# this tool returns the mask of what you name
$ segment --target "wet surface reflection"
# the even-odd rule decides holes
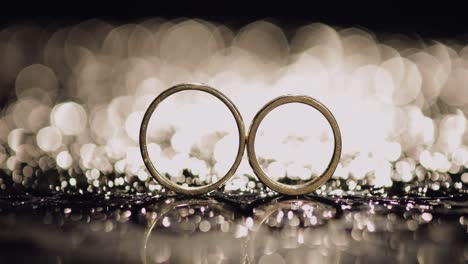
[[[210,199],[203,200],[199,199],[187,199],[180,201],[174,202],[169,198],[161,209],[159,214],[154,214],[155,218],[150,222],[150,226],[147,230],[145,234],[141,258],[143,263],[162,263],[166,262],[177,263],[215,263],[230,262],[236,260],[241,256],[242,242],[246,228],[238,224],[235,209],[226,204]]]
[[[434,198],[421,197],[387,198],[378,196],[362,198],[357,196],[327,197],[315,196],[293,197],[268,197],[259,199],[244,195],[235,199],[225,199],[221,194],[213,193],[210,197],[194,198],[117,194],[108,196],[93,194],[57,194],[48,196],[20,195],[13,196],[3,195],[0,200],[0,262],[5,263],[209,263],[413,263],[438,263],[447,261],[462,263],[468,261],[468,212],[466,195]]]

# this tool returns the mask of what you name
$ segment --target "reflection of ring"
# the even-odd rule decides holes
[[[148,243],[151,235],[156,227],[157,223],[171,211],[180,208],[195,208],[196,206],[209,207],[216,208],[217,209],[226,216],[229,216],[228,220],[233,221],[235,218],[235,213],[232,208],[228,206],[213,199],[184,199],[177,202],[171,203],[163,202],[161,210],[157,213],[157,217],[150,222],[148,227],[144,235],[140,255],[141,260],[144,264],[148,263],[152,263],[152,261],[148,261]]]
[[[276,198],[266,203],[260,204],[254,207],[253,225],[249,228],[251,231],[246,239],[245,251],[243,255],[248,260],[241,263],[257,263],[256,256],[258,252],[258,245],[265,246],[267,240],[263,237],[258,239],[261,243],[257,244],[257,237],[261,231],[262,226],[268,228],[272,228],[277,230],[282,218],[273,214],[280,211],[287,212],[287,218],[291,221],[290,213],[292,213],[298,217],[302,216],[305,219],[311,220],[311,217],[320,216],[324,219],[335,217],[336,213],[333,213],[329,216],[325,216],[328,210],[335,210],[334,206],[315,199],[302,199],[282,197],[283,198]],[[306,229],[314,228],[304,222],[302,226],[296,225],[294,227]],[[273,217],[277,222],[272,225],[265,225],[270,217]],[[288,234],[292,231],[293,226],[288,226]],[[295,211],[303,209],[303,213],[300,214]],[[270,236],[273,237],[273,231]]]
[[[256,114],[250,127],[247,142],[247,149],[250,165],[259,179],[270,188],[280,193],[288,195],[300,195],[309,193],[316,189],[327,181],[333,174],[337,166],[340,159],[342,144],[340,131],[336,120],[328,108],[318,101],[308,96],[281,96],[269,102]],[[302,103],[310,106],[316,109],[322,113],[330,124],[333,131],[335,144],[332,158],[326,170],[318,177],[306,183],[298,185],[289,185],[277,182],[268,177],[261,168],[256,156],[255,149],[255,140],[257,131],[260,124],[266,115],[271,111],[277,107],[289,103]]]
[[[140,146],[140,150],[146,167],[152,176],[163,186],[175,192],[190,195],[196,195],[206,193],[216,189],[222,185],[234,174],[240,163],[244,152],[245,144],[245,128],[243,120],[238,110],[232,102],[223,94],[215,89],[205,85],[199,84],[179,84],[168,89],[155,98],[146,111],[141,125],[139,138]],[[178,92],[185,91],[185,90],[200,91],[208,93],[214,96],[223,102],[234,116],[238,130],[239,136],[239,144],[236,158],[232,166],[224,176],[217,181],[204,186],[192,187],[183,187],[172,181],[159,172],[157,170],[149,157],[146,138],[149,121],[154,111],[161,102],[168,97]]]

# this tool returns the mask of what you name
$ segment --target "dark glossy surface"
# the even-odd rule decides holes
[[[465,263],[468,259],[468,198],[463,190],[443,190],[421,193],[422,188],[395,186],[392,190],[362,190],[351,194],[346,190],[340,195],[329,194],[324,196],[282,197],[267,196],[259,194],[213,193],[208,197],[169,197],[165,194],[155,196],[135,194],[51,193],[45,195],[21,193],[0,194],[0,263],[225,263],[368,263]]]

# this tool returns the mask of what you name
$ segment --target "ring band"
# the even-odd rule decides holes
[[[206,193],[214,190],[218,188],[228,181],[230,177],[234,174],[240,163],[244,152],[246,138],[245,126],[239,111],[231,100],[222,93],[211,87],[201,84],[180,84],[167,89],[155,98],[148,108],[144,115],[140,130],[139,140],[141,153],[145,165],[149,172],[156,181],[163,186],[177,193],[189,195],[196,195]],[[217,181],[203,186],[191,187],[183,187],[172,181],[158,171],[150,159],[147,146],[147,130],[150,119],[153,113],[159,104],[168,97],[176,93],[187,90],[205,92],[214,96],[224,103],[228,108],[234,117],[236,122],[239,136],[239,144],[236,158],[233,164],[225,175]]]
[[[250,165],[257,176],[266,186],[279,193],[287,195],[301,195],[309,193],[321,186],[330,179],[336,169],[340,159],[342,147],[341,134],[336,120],[330,110],[317,100],[308,96],[281,96],[269,102],[256,114],[250,127],[247,142],[247,151]],[[289,185],[277,182],[268,177],[262,169],[257,159],[255,151],[255,140],[257,131],[260,124],[267,114],[277,107],[289,103],[300,103],[308,105],[319,111],[328,121],[333,131],[335,145],[332,158],[329,163],[327,169],[318,177],[308,182],[298,185]]]

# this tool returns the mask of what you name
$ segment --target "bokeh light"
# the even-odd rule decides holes
[[[145,169],[138,148],[139,127],[144,112],[152,100],[167,87],[183,82],[202,82],[215,87],[228,96],[238,107],[247,126],[261,106],[273,98],[284,94],[306,94],[323,102],[337,118],[343,136],[343,153],[334,179],[359,181],[377,187],[389,187],[395,182],[419,181],[435,173],[441,174],[440,179],[455,175],[465,184],[468,161],[468,139],[466,116],[468,112],[468,94],[465,86],[468,70],[466,43],[415,40],[403,35],[380,35],[358,28],[336,28],[320,23],[305,25],[291,33],[268,21],[256,21],[237,30],[207,21],[186,19],[178,20],[150,19],[139,23],[115,26],[103,21],[93,19],[70,27],[48,30],[35,26],[13,26],[0,33],[0,83],[14,87],[1,92],[13,98],[3,108],[0,118],[0,166],[14,182],[21,183],[37,171],[56,170],[65,173],[77,186],[84,181],[92,189],[107,190],[116,187],[132,191],[162,190]],[[199,93],[174,96],[158,108],[148,130],[149,151],[154,162],[176,182],[193,185],[205,184],[223,175],[232,163],[238,141],[234,122],[223,105]],[[331,145],[328,125],[307,114],[307,109],[288,110],[279,108],[272,122],[264,124],[266,130],[258,135],[258,154],[265,171],[277,180],[304,181],[321,173],[328,162]],[[246,191],[259,187],[245,156],[240,167],[226,188]],[[184,169],[199,176],[188,177]],[[76,175],[84,175],[84,180],[74,180]]]

